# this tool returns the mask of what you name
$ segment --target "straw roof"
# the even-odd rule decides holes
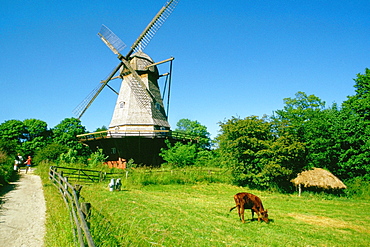
[[[300,184],[304,185],[304,187],[309,187],[313,186],[322,188],[327,189],[343,189],[347,188],[345,184],[330,172],[320,168],[313,168],[313,170],[305,171],[302,172],[294,179],[290,181],[296,185],[296,186]]]

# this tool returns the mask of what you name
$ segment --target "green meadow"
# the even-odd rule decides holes
[[[85,184],[81,192],[82,200],[91,203],[92,209],[89,217],[90,227],[96,246],[282,246],[370,246],[370,201],[363,199],[353,199],[323,194],[304,193],[300,198],[295,194],[283,194],[276,192],[259,191],[231,185],[220,181],[221,177],[211,176],[207,172],[202,175],[198,172],[198,178],[190,172],[182,172],[180,177],[165,180],[167,176],[154,173],[141,173],[127,179],[122,175],[123,185],[121,191],[109,191],[108,186],[109,180],[102,183]],[[75,246],[72,234],[67,231],[70,224],[68,212],[63,211],[64,203],[56,189],[45,179],[44,186],[47,197],[48,209],[46,246]],[[264,207],[268,209],[271,222],[267,224],[256,220],[251,221],[251,212],[246,210],[246,224],[241,223],[236,210],[229,212],[230,207],[234,206],[233,195],[243,191],[253,193],[262,199]],[[156,176],[158,181],[154,182]]]
[[[330,200],[308,195],[300,197],[296,195],[286,195],[256,191],[224,184],[172,185],[151,185],[136,189],[129,189],[116,192],[107,191],[105,184],[98,184],[84,188],[83,194],[86,201],[92,203],[91,229],[97,246],[370,246],[370,203],[366,201],[336,198]],[[236,209],[229,213],[229,208],[234,205],[233,198],[234,193],[247,191],[260,196],[265,206],[269,211],[270,224],[256,221],[248,221],[244,224],[240,222]],[[250,211],[246,211],[246,217],[251,218]]]

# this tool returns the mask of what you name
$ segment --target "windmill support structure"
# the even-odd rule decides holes
[[[186,134],[181,132],[168,130],[155,130],[151,131],[133,130],[121,131],[118,136],[116,132],[114,132],[108,130],[104,131],[82,134],[77,136],[80,142],[88,145],[93,152],[97,151],[102,148],[104,155],[108,156],[107,163],[114,167],[125,168],[124,166],[119,167],[120,160],[128,161],[132,158],[136,164],[157,167],[161,165],[164,161],[159,155],[162,148],[167,148],[166,140],[173,144],[177,142],[187,143],[190,142],[194,143],[198,142],[198,137]]]

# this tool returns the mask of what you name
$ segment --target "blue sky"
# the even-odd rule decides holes
[[[305,1],[260,1],[256,0],[214,1],[181,0],[175,10],[144,51],[157,62],[174,56],[169,121],[174,130],[179,119],[186,118],[197,121],[206,126],[214,138],[219,130],[218,123],[234,116],[240,117],[270,115],[276,110],[283,108],[283,98],[293,97],[299,91],[316,95],[329,106],[334,102],[340,104],[350,95],[354,95],[353,80],[358,73],[364,73],[365,68],[370,66],[370,1],[315,0]],[[117,1],[52,1],[2,0],[0,10],[0,98],[1,102],[0,123],[12,119],[22,120],[32,118],[43,120],[52,128],[65,118],[74,116],[73,110],[111,71],[118,63],[117,58],[96,35],[102,24],[106,25],[129,46],[131,45],[153,17],[164,4],[165,0]],[[117,96],[106,87],[81,119],[83,125],[90,131],[109,125]],[[168,72],[168,66],[162,64],[159,68],[161,73]],[[115,80],[109,84],[118,90],[120,82]]]

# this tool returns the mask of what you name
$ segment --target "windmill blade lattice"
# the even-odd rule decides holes
[[[144,50],[160,27],[161,27],[166,20],[171,14],[177,5],[179,1],[180,0],[169,0],[161,9],[148,25],[140,35],[131,47],[131,49],[129,52],[126,56],[127,59],[133,52],[141,51],[139,50]]]
[[[90,92],[86,97],[73,111],[74,115],[79,119],[84,114],[88,107],[88,105],[92,103],[94,96],[98,94],[98,92],[100,92],[104,86],[103,86],[100,84]]]
[[[103,24],[98,34],[104,43],[117,55],[119,55],[122,50],[126,47],[126,44],[116,35],[107,27],[104,25]]]
[[[122,67],[123,63],[119,63],[119,65],[115,67],[111,73],[108,76],[106,80],[102,81],[101,82],[95,89],[91,91],[89,95],[74,109],[73,113],[80,119],[82,116],[93,102],[103,89],[113,77],[121,67]]]

